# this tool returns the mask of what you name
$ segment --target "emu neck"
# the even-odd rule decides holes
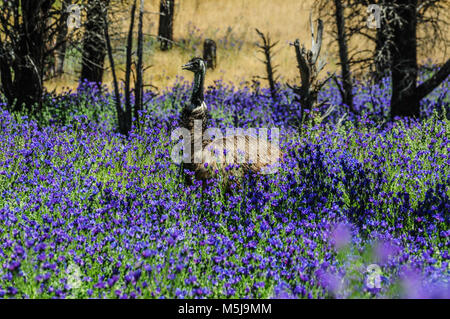
[[[206,106],[204,103],[204,97],[203,93],[204,87],[204,80],[205,72],[197,72],[194,77],[194,81],[192,95],[189,103],[186,103],[182,111],[181,118],[181,123],[184,128],[188,129],[191,133],[191,143],[194,144],[202,145],[206,142],[203,140],[203,133],[205,132],[208,125],[208,114]],[[195,121],[201,120],[201,133],[198,137],[194,132]]]
[[[204,86],[204,73],[202,72],[196,72],[194,76],[194,85],[192,94],[190,102],[192,108],[195,108],[201,105],[204,99],[204,92],[203,94]]]

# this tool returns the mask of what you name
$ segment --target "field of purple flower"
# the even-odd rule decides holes
[[[171,161],[171,131],[176,128],[181,105],[188,99],[190,87],[182,81],[159,96],[145,95],[147,109],[141,114],[142,125],[125,138],[115,132],[113,97],[87,85],[72,93],[47,99],[52,115],[39,120],[13,115],[0,106],[0,298],[347,298],[450,297],[449,231],[450,215],[450,114],[449,84],[448,80],[423,101],[425,119],[420,122],[384,121],[389,105],[389,82],[370,86],[358,83],[355,102],[362,116],[347,115],[340,105],[323,123],[307,123],[300,128],[294,120],[300,113],[289,90],[281,89],[278,101],[272,101],[267,91],[244,87],[237,88],[220,82],[207,90],[205,98],[212,114],[211,127],[277,127],[281,129],[281,146],[286,159],[278,173],[244,183],[242,189],[230,195],[221,190],[220,181],[212,180],[202,192],[202,185],[184,186],[178,166]],[[329,99],[329,104],[341,104],[338,90],[330,85],[322,91],[319,100]]]

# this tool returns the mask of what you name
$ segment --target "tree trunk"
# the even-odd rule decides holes
[[[11,62],[11,58],[9,57],[9,53],[4,49],[3,44],[0,37],[0,72],[1,90],[6,98],[7,102],[7,108],[9,109],[14,103],[15,96],[13,90],[13,79],[11,70],[10,66]]]
[[[262,44],[257,44],[257,46],[265,56],[264,64],[266,65],[266,71],[267,75],[266,79],[268,80],[270,89],[271,96],[273,100],[276,100],[278,94],[278,90],[276,84],[278,77],[275,76],[276,66],[274,66],[272,61],[273,55],[273,49],[278,43],[278,41],[272,44],[269,34],[265,35],[257,29],[255,29],[258,34],[262,40]]]
[[[216,67],[217,59],[216,54],[217,50],[217,46],[215,42],[211,39],[205,39],[203,49],[203,58],[207,63],[207,68],[213,69],[213,71]]]
[[[393,16],[392,12],[393,8],[389,6],[386,0],[382,0],[377,3],[381,6],[380,19],[381,17],[381,27],[376,29],[375,45],[375,49],[373,57],[374,65],[373,76],[375,83],[379,83],[384,77],[388,76],[392,60],[391,55],[391,51],[390,47],[392,43],[392,30],[391,26],[388,22],[392,20]]]
[[[159,23],[158,36],[160,43],[160,47],[162,51],[167,51],[172,47],[173,37],[173,30],[174,8],[174,4],[175,0],[161,0],[160,5],[160,18]]]
[[[55,76],[60,76],[64,71],[64,67],[65,55],[67,47],[67,37],[68,29],[67,22],[68,12],[66,12],[67,8],[71,2],[70,0],[65,0],[62,2],[62,6],[60,18],[60,28],[57,34],[56,39],[56,44],[58,47],[55,53]]]
[[[389,68],[388,57],[385,50],[384,50],[387,40],[385,32],[381,29],[377,29],[375,49],[374,58],[374,68],[375,66],[374,75],[374,79],[377,84],[388,74]]]
[[[144,55],[143,48],[144,42],[143,29],[143,25],[144,11],[145,5],[144,0],[140,0],[140,4],[138,30],[137,56],[136,74],[135,93],[135,97],[134,114],[137,128],[139,128],[140,124],[139,117],[139,112],[143,107],[143,56]]]
[[[317,24],[317,35],[315,35],[314,28],[311,15],[310,14],[311,33],[312,45],[311,50],[307,50],[303,45],[301,47],[299,39],[296,39],[293,45],[294,46],[297,60],[297,66],[300,72],[301,84],[300,88],[297,86],[291,87],[296,96],[295,100],[301,103],[300,104],[302,109],[302,116],[301,121],[303,121],[303,114],[304,110],[312,110],[316,104],[319,91],[328,80],[331,77],[329,77],[322,81],[319,80],[319,74],[325,65],[324,61],[319,59],[322,44],[323,32],[323,24],[322,20],[318,19]]]
[[[52,49],[55,48],[55,38],[52,33],[52,35],[47,35],[46,38],[45,52],[46,52],[50,53],[44,56],[45,63],[44,64],[44,81],[47,79],[52,78],[55,74],[55,51]],[[46,29],[49,30],[51,29],[52,21],[49,19],[47,19],[46,24]]]
[[[55,53],[55,76],[59,76],[63,74],[64,70],[65,55],[67,47],[67,42],[65,41],[63,41],[58,49]],[[59,36],[61,35],[62,37],[62,34],[59,34]]]
[[[350,68],[348,54],[348,48],[345,33],[345,26],[344,11],[341,0],[335,0],[335,11],[337,30],[339,49],[340,62],[341,66],[343,82],[343,95],[342,97],[343,103],[347,105],[353,113],[353,103],[352,84]]]
[[[412,91],[411,95],[406,96],[401,100],[397,102],[400,105],[391,105],[391,109],[401,109],[402,107],[406,108],[409,105],[418,105],[422,99],[426,97],[430,93],[445,80],[450,74],[450,58],[446,62],[433,76]]]
[[[402,116],[414,117],[418,118],[420,115],[420,100],[410,99],[413,95],[416,89],[418,71],[417,58],[417,40],[416,36],[417,18],[416,12],[417,8],[417,0],[408,0],[402,2],[398,1],[396,11],[397,18],[393,23],[393,45],[391,54],[392,58],[391,72],[392,78],[391,117]]]
[[[22,19],[21,30],[18,42],[14,65],[13,95],[18,100],[14,110],[21,110],[24,104],[30,112],[34,104],[40,104],[42,96],[43,90],[42,82],[43,78],[45,53],[46,47],[46,30],[49,13],[53,1],[49,0],[45,1],[27,0],[23,0],[21,3]]]
[[[124,86],[125,84],[125,106],[124,121],[126,128],[126,134],[127,136],[132,126],[132,118],[133,112],[132,114],[131,91],[131,71],[133,60],[132,62],[133,42],[134,22],[135,18],[136,6],[136,0],[134,0],[131,10],[131,15],[129,28],[128,33],[126,51],[126,60],[125,81]]]
[[[107,8],[109,4],[109,0],[96,0],[88,2],[87,21],[85,27],[85,32],[83,42],[82,65],[82,69],[80,79],[81,81],[86,80],[90,82],[95,82],[101,84],[104,70],[104,62],[106,54],[106,47],[104,35],[104,17],[107,13]]]
[[[119,130],[120,134],[127,135],[127,130],[124,116],[124,112],[122,108],[121,102],[121,98],[118,83],[116,72],[115,64],[110,37],[109,38],[108,23],[106,15],[104,18],[104,32],[107,51],[108,56],[110,64],[113,81],[114,96],[115,100],[115,104],[117,115]]]

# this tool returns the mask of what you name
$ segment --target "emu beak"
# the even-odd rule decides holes
[[[185,70],[190,70],[191,66],[192,66],[190,62],[182,66],[182,69]]]

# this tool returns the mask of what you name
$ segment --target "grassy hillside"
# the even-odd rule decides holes
[[[193,56],[202,54],[202,45],[204,38],[209,37],[218,42],[218,68],[208,73],[207,84],[211,84],[216,80],[221,79],[238,84],[243,81],[251,81],[254,76],[265,76],[264,65],[257,59],[262,57],[256,50],[255,43],[258,39],[255,28],[269,33],[274,41],[280,41],[276,51],[275,63],[279,65],[279,73],[282,77],[282,81],[294,81],[298,76],[294,52],[289,42],[299,38],[308,48],[310,44],[309,14],[314,1],[285,0],[281,2],[268,0],[228,0],[224,1],[210,0],[185,0],[176,2],[174,29],[175,41],[184,41],[188,43],[187,48],[175,47],[171,52],[160,52],[155,40],[158,24],[159,1],[150,1],[146,0],[146,16],[144,28],[146,35],[146,66],[153,65],[145,74],[146,83],[154,85],[161,89],[173,83],[177,76],[187,76],[186,72],[182,71],[180,66]],[[49,89],[57,88],[59,91],[63,86],[76,87],[80,60],[72,57],[66,63],[66,76],[46,82]],[[337,60],[335,47],[330,43],[332,39],[325,33],[325,45],[321,55],[328,61],[327,71],[335,71]],[[429,58],[438,63],[442,62],[446,54],[445,48],[437,48],[433,51],[419,57],[421,61]],[[125,32],[129,21],[126,5],[123,9],[122,27]],[[367,49],[367,41],[356,40],[352,45],[360,50]],[[110,73],[106,72],[104,82],[109,83],[111,79]],[[324,25],[327,32],[333,29],[334,25]],[[443,28],[443,34],[449,34],[448,28]],[[365,16],[360,19],[365,24]],[[119,45],[125,45],[122,40]],[[374,30],[367,30],[374,33]]]

